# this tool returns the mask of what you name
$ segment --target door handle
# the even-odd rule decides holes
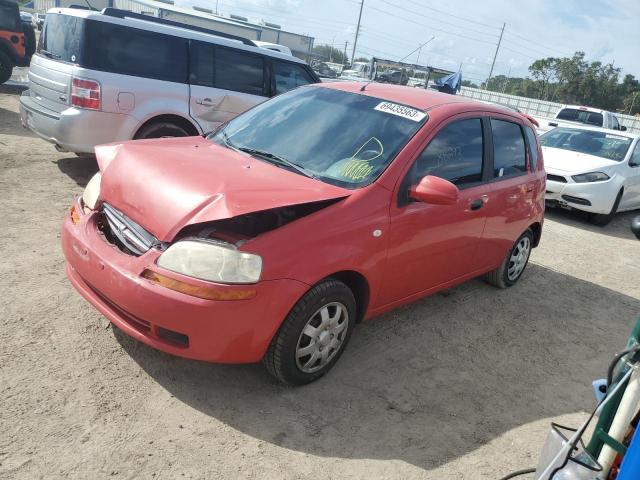
[[[471,201],[469,205],[471,211],[472,210],[473,211],[481,209],[484,205],[484,203],[483,199],[478,199]]]
[[[206,98],[202,99],[197,99],[195,103],[200,105],[209,107],[215,105],[213,101],[209,98]]]

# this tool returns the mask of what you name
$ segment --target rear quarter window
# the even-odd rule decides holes
[[[532,170],[538,170],[538,147],[537,136],[535,132],[530,128],[525,128],[527,139],[529,146],[530,158],[531,160]]]
[[[86,39],[83,66],[90,69],[172,82],[187,83],[188,59],[188,45],[186,39],[99,21],[87,21],[85,32]]]

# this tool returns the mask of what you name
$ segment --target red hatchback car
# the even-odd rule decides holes
[[[270,373],[287,384],[309,383],[328,371],[343,353],[355,324],[408,302],[481,275],[501,288],[515,284],[525,269],[531,250],[540,240],[544,208],[545,175],[540,147],[532,125],[517,112],[426,90],[384,84],[336,83],[303,87],[266,102],[233,119],[206,137],[134,141],[95,148],[100,169],[65,217],[62,238],[68,276],[76,289],[114,324],[134,338],[170,354],[211,362],[244,363],[263,361]]]

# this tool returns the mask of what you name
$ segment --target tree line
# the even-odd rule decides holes
[[[530,77],[509,77],[498,75],[479,85],[464,80],[462,85],[520,96],[568,104],[576,104],[590,106],[632,115],[640,115],[640,82],[632,74],[626,74],[620,81],[621,69],[610,63],[604,64],[598,61],[588,62],[585,58],[585,53],[578,51],[571,57],[558,58],[550,57],[534,61],[529,67]]]

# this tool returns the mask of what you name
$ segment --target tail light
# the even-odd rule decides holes
[[[88,109],[96,110],[100,110],[101,106],[101,89],[100,85],[97,81],[78,78],[72,78],[71,95],[71,103],[72,105]]]

